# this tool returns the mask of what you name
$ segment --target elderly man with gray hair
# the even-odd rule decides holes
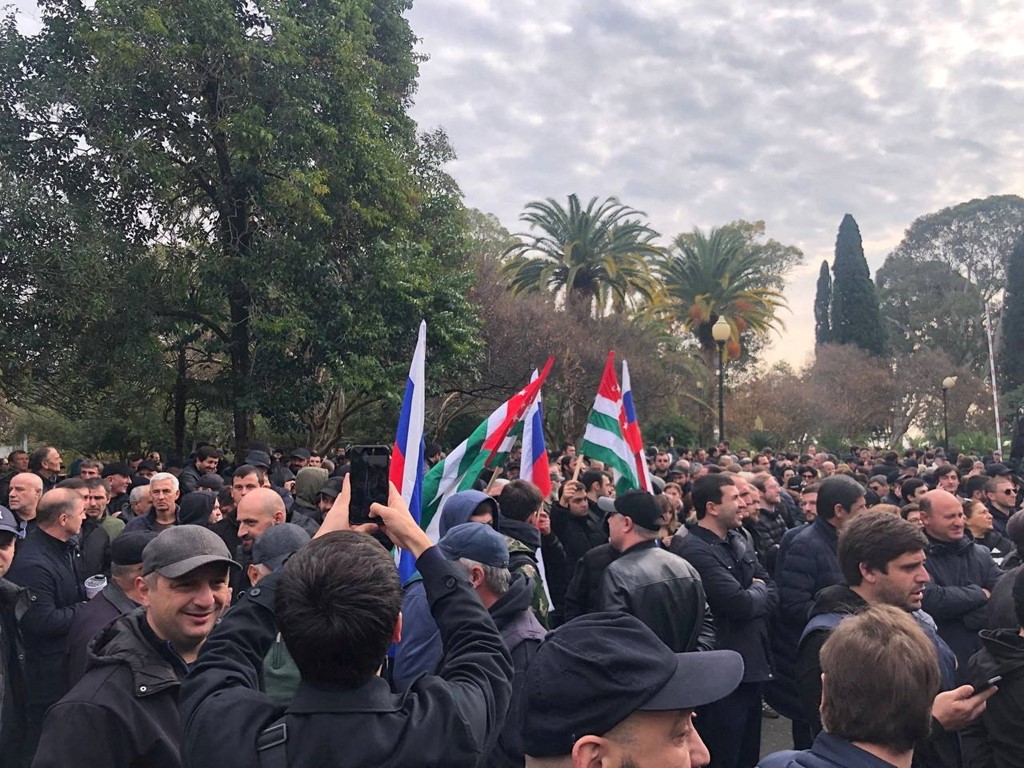
[[[491,766],[523,766],[525,758],[521,727],[523,715],[524,687],[527,670],[546,632],[531,610],[534,586],[531,580],[521,573],[511,574],[509,570],[509,554],[505,538],[489,526],[470,522],[455,526],[439,541],[438,546],[447,559],[456,561],[464,568],[472,586],[494,621],[511,655],[514,669],[512,694],[505,723],[497,742],[481,764]]]

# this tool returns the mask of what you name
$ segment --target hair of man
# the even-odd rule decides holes
[[[540,509],[543,502],[543,498],[538,488],[531,482],[520,480],[512,480],[503,487],[498,499],[502,515],[521,522],[525,522]]]
[[[378,670],[394,637],[402,602],[402,589],[393,557],[368,535],[349,531],[337,531],[317,538],[294,554],[286,563],[276,592],[275,615],[283,638],[304,680],[316,684],[333,684],[349,689],[364,685]]]
[[[928,540],[918,527],[901,517],[886,511],[871,509],[857,516],[847,524],[839,534],[837,553],[844,579],[849,586],[859,586],[864,579],[859,566],[883,573],[888,573],[888,564],[905,553],[923,551],[928,547]]]
[[[494,594],[499,597],[507,593],[511,584],[511,574],[508,568],[497,567],[488,565],[466,558],[459,558],[458,562],[467,569],[467,574],[473,567],[479,567],[482,569],[485,587]]]
[[[726,473],[704,475],[693,482],[691,496],[697,519],[701,520],[707,515],[707,503],[720,504],[723,498],[722,488],[735,485],[733,478]]]
[[[816,505],[818,516],[825,520],[831,520],[835,515],[835,506],[840,505],[848,512],[858,500],[865,495],[865,488],[852,478],[844,475],[834,475],[824,479],[820,484]]]
[[[904,753],[930,734],[932,702],[940,687],[940,676],[936,651],[933,643],[907,612],[888,605],[875,605],[861,613],[846,619],[831,633],[822,648],[820,657],[823,676],[822,724],[827,732],[848,741],[876,745]]]

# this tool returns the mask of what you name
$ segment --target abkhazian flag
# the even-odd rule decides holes
[[[584,455],[603,462],[612,473],[618,495],[638,486],[632,453],[624,437],[620,416],[623,408],[621,391],[614,370],[614,350],[609,353],[594,404],[589,414],[580,452]]]
[[[640,489],[653,493],[653,487],[641,433],[639,426],[632,394],[628,363],[624,360],[622,364],[622,408],[620,422],[626,442],[633,456],[634,468]]]
[[[424,462],[425,366],[426,322],[422,320],[405,390],[395,442],[392,450],[389,477],[404,498],[414,519],[421,522],[421,506]],[[415,558],[406,551],[396,548],[395,557],[402,583],[412,576],[415,571]]]
[[[538,487],[543,497],[547,498],[551,490],[551,480],[543,429],[542,393],[538,391],[535,401],[530,405],[523,419],[522,441],[523,447],[519,474],[521,479],[531,482]],[[531,381],[538,377],[538,373],[535,369]]]
[[[439,534],[440,517],[438,513],[449,496],[459,491],[470,489],[484,469],[498,465],[509,449],[506,442],[510,431],[521,419],[539,391],[553,363],[553,358],[549,358],[540,375],[498,408],[474,430],[470,436],[427,472],[423,482],[423,508],[420,523],[432,541],[437,541]]]

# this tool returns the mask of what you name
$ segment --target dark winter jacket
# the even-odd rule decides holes
[[[965,531],[965,538],[969,537],[977,543],[989,549],[993,559],[1001,568],[1007,557],[1015,552],[1016,548],[1014,542],[994,528],[981,539],[977,539],[972,536],[969,531]]]
[[[1020,571],[1021,565],[1005,572],[991,591],[991,595],[986,608],[986,628],[990,630],[1008,628],[1016,628],[1018,624],[1012,593],[1014,580]]]
[[[810,750],[797,751],[791,750],[774,753],[762,759],[758,764],[758,768],[892,768],[891,764],[841,738],[822,732],[816,738]]]
[[[980,647],[977,632],[986,626],[988,600],[982,589],[992,590],[1002,574],[988,550],[966,537],[955,541],[939,541],[930,537],[925,566],[933,580],[925,588],[922,608],[935,619],[940,635],[955,652],[962,668]]]
[[[137,516],[129,521],[125,528],[125,532],[136,531],[146,531],[159,532],[164,529],[157,526],[155,509],[152,506],[145,514]],[[180,507],[175,504],[176,524],[180,524]]]
[[[511,689],[512,663],[492,619],[471,588],[461,565],[447,562],[435,546],[424,553],[416,563],[446,648],[439,676],[419,677],[407,692],[393,694],[385,680],[376,676],[355,690],[302,682],[290,706],[277,705],[259,690],[259,669],[277,633],[273,610],[279,573],[271,574],[245,593],[207,640],[181,691],[181,709],[185,730],[183,757],[186,766],[258,766],[256,747],[258,735],[286,712],[288,765],[294,766],[322,765],[343,755],[345,764],[403,766],[475,766],[496,737],[507,710]]]
[[[1007,536],[1007,526],[1010,517],[995,507],[990,503],[986,501],[986,506],[993,518],[993,529],[1004,536]]]
[[[62,541],[37,527],[31,528],[26,539],[18,545],[20,550],[8,574],[8,580],[28,589],[30,606],[22,617],[20,626],[26,647],[26,674],[31,684],[28,690],[28,701],[36,708],[53,703],[67,691],[67,672],[65,664],[65,649],[67,637],[76,615],[85,605],[85,595],[78,569],[76,543]]]
[[[525,679],[528,668],[547,630],[536,620],[531,609],[533,586],[526,577],[516,576],[512,581],[508,592],[490,607],[489,611],[511,655],[513,668],[512,691],[507,716],[498,741],[481,764],[490,768],[520,768],[524,765],[525,755],[522,739],[522,720],[524,715]]]
[[[543,626],[548,626],[551,605],[547,597],[537,557],[538,550],[544,559],[544,577],[553,600],[563,601],[569,580],[565,552],[554,533],[542,536],[537,528],[525,522],[499,516],[498,530],[505,538],[510,558],[510,570],[514,573],[521,573],[532,580],[534,587],[533,611]]]
[[[1024,718],[1024,639],[1019,636],[1017,629],[981,630],[982,649],[971,658],[968,664],[966,678],[970,682],[980,682],[999,675],[1003,678],[998,684],[998,692],[988,700],[985,711],[961,732],[965,768],[1020,768],[1024,752],[1024,731],[1020,728]]]
[[[602,577],[607,566],[619,557],[619,553],[609,542],[590,549],[576,564],[566,594],[562,620],[566,622],[579,616],[598,611],[600,598]]]
[[[198,482],[203,474],[198,470],[193,462],[184,468],[178,476],[179,488],[182,495],[196,491]]]
[[[0,753],[14,765],[21,765],[22,736],[25,729],[26,701],[26,681],[23,661],[25,652],[23,639],[18,627],[18,622],[29,606],[28,591],[4,579],[0,579]]]
[[[83,579],[98,574],[109,576],[111,561],[110,549],[111,539],[106,529],[102,526],[101,522],[87,517],[83,522],[79,538],[79,546],[80,554],[79,571]]]
[[[115,581],[110,581],[106,587],[80,610],[72,623],[67,642],[68,676],[69,687],[74,686],[85,673],[88,659],[88,646],[98,632],[120,616],[133,612],[140,606],[129,598]]]
[[[574,567],[587,551],[608,541],[608,536],[604,528],[602,516],[589,507],[586,515],[581,517],[573,515],[564,507],[554,504],[550,513],[552,530],[562,543],[570,571]]]
[[[407,690],[410,684],[421,675],[432,673],[441,657],[442,649],[440,632],[433,618],[423,582],[418,573],[404,586],[402,608],[403,625],[401,641],[395,646],[392,682],[395,690],[400,692]]]
[[[844,583],[821,590],[810,612],[809,621],[799,642],[797,666],[797,684],[800,698],[802,719],[811,725],[814,734],[821,730],[819,709],[822,689],[821,678],[820,651],[832,630],[843,618],[864,611],[868,606],[866,601]],[[912,614],[922,629],[935,645],[942,677],[942,690],[949,690],[956,686],[956,660],[953,652],[937,633],[932,619],[921,610]]]
[[[775,577],[780,589],[780,608],[770,630],[771,648],[775,662],[777,681],[766,690],[766,697],[774,708],[787,717],[799,719],[799,703],[795,681],[796,671],[797,645],[818,591],[842,581],[837,554],[837,529],[824,519],[819,518],[809,525],[793,529],[784,536],[778,555]]]
[[[769,572],[774,572],[779,548],[784,535],[792,526],[792,520],[787,515],[785,508],[781,504],[772,509],[760,508],[758,519],[754,524],[754,528],[757,532],[765,548],[765,566]]]
[[[776,609],[778,601],[778,588],[753,553],[749,551],[742,535],[732,530],[724,541],[714,533],[697,525],[686,537],[671,539],[668,550],[682,557],[698,571],[714,621],[718,648],[738,651],[744,658],[744,682],[762,682],[774,679],[768,636],[768,618]]]
[[[645,624],[675,653],[717,648],[714,628],[700,576],[693,566],[679,556],[660,547],[657,541],[651,540],[634,545],[606,568],[602,577],[600,597],[597,607],[598,611],[621,611],[633,615]]]
[[[99,633],[89,645],[87,672],[68,694],[48,711],[33,768],[44,768],[145,766],[149,768],[179,768],[182,764],[180,753],[182,729],[177,703],[180,682],[188,671],[184,662],[163,642],[158,639],[149,627],[144,612],[140,610],[118,619]]]

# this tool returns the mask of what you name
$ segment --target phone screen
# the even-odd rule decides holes
[[[377,503],[386,504],[389,496],[390,447],[385,445],[361,445],[353,447],[351,451],[350,480],[351,495],[350,510],[350,520],[354,525],[370,521],[370,504]]]

